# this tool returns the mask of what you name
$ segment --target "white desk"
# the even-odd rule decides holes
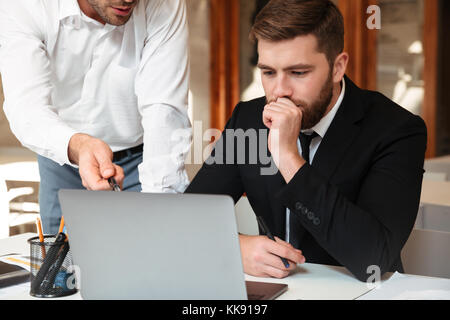
[[[415,287],[415,282],[419,282],[421,291],[426,290],[429,298],[435,293],[438,298],[445,294],[450,294],[450,280],[415,276],[408,276],[400,282],[388,282],[392,275],[387,275],[383,277],[380,288],[372,290],[368,285],[357,280],[343,267],[327,266],[307,263],[299,266],[295,272],[287,278],[283,279],[261,278],[257,278],[246,275],[246,280],[267,282],[282,283],[288,284],[289,290],[277,299],[282,300],[294,300],[298,299],[315,300],[338,300],[367,299],[389,299],[399,294],[404,294],[406,291],[411,292],[411,287]],[[0,256],[10,253],[29,254],[29,246],[26,240],[36,235],[29,233],[9,238],[0,240]],[[19,300],[36,299],[29,295],[29,284],[0,289],[0,299],[15,299]],[[80,293],[60,299],[81,299]],[[403,290],[403,286],[407,289]],[[396,291],[396,295],[392,294]]]
[[[432,181],[427,180],[423,180],[421,198],[420,202],[423,204],[430,204],[450,206],[450,182]]]

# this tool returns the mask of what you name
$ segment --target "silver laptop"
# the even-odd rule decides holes
[[[122,192],[102,192],[75,190],[60,190],[59,197],[66,224],[70,246],[75,264],[79,273],[81,296],[85,299],[162,299],[243,300],[247,299],[246,287],[240,251],[233,200],[226,196],[175,194],[153,194]]]

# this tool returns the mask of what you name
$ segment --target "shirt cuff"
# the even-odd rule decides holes
[[[53,160],[62,166],[66,164],[72,166],[77,167],[71,163],[69,159],[68,152],[69,143],[72,136],[79,132],[71,128],[65,126],[56,130],[57,133],[55,134],[55,130],[52,130],[53,135],[52,138],[47,140],[52,144],[46,147],[48,154],[43,155]]]

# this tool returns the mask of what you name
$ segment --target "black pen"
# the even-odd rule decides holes
[[[262,217],[261,216],[257,216],[257,220],[259,225],[263,232],[264,233],[265,233],[268,238],[274,241],[276,241],[272,234],[265,223]],[[280,258],[286,268],[289,268],[289,263],[285,258],[281,257]]]
[[[63,246],[58,255],[55,261],[50,267],[48,270],[46,275],[42,281],[40,285],[40,292],[43,293],[48,292],[54,285],[54,284],[56,277],[60,271],[67,254],[69,250],[69,242],[65,241]]]
[[[43,288],[48,289],[49,285],[53,285],[47,282],[49,281],[44,281],[46,278],[48,273],[52,266],[54,270],[54,264],[60,252],[61,248],[65,245],[66,235],[63,233],[59,233],[56,238],[54,243],[51,247],[47,252],[42,264],[35,278],[31,283],[33,293],[34,292],[42,292],[38,289]]]
[[[110,185],[114,191],[120,192],[121,190],[120,186],[118,185],[114,177],[110,177],[112,178],[108,178],[108,181]]]

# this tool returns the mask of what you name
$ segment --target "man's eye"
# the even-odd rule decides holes
[[[292,74],[296,76],[303,76],[307,74],[309,72],[307,71],[292,71]]]
[[[274,72],[272,71],[263,71],[263,75],[267,76],[271,76],[274,75]]]

